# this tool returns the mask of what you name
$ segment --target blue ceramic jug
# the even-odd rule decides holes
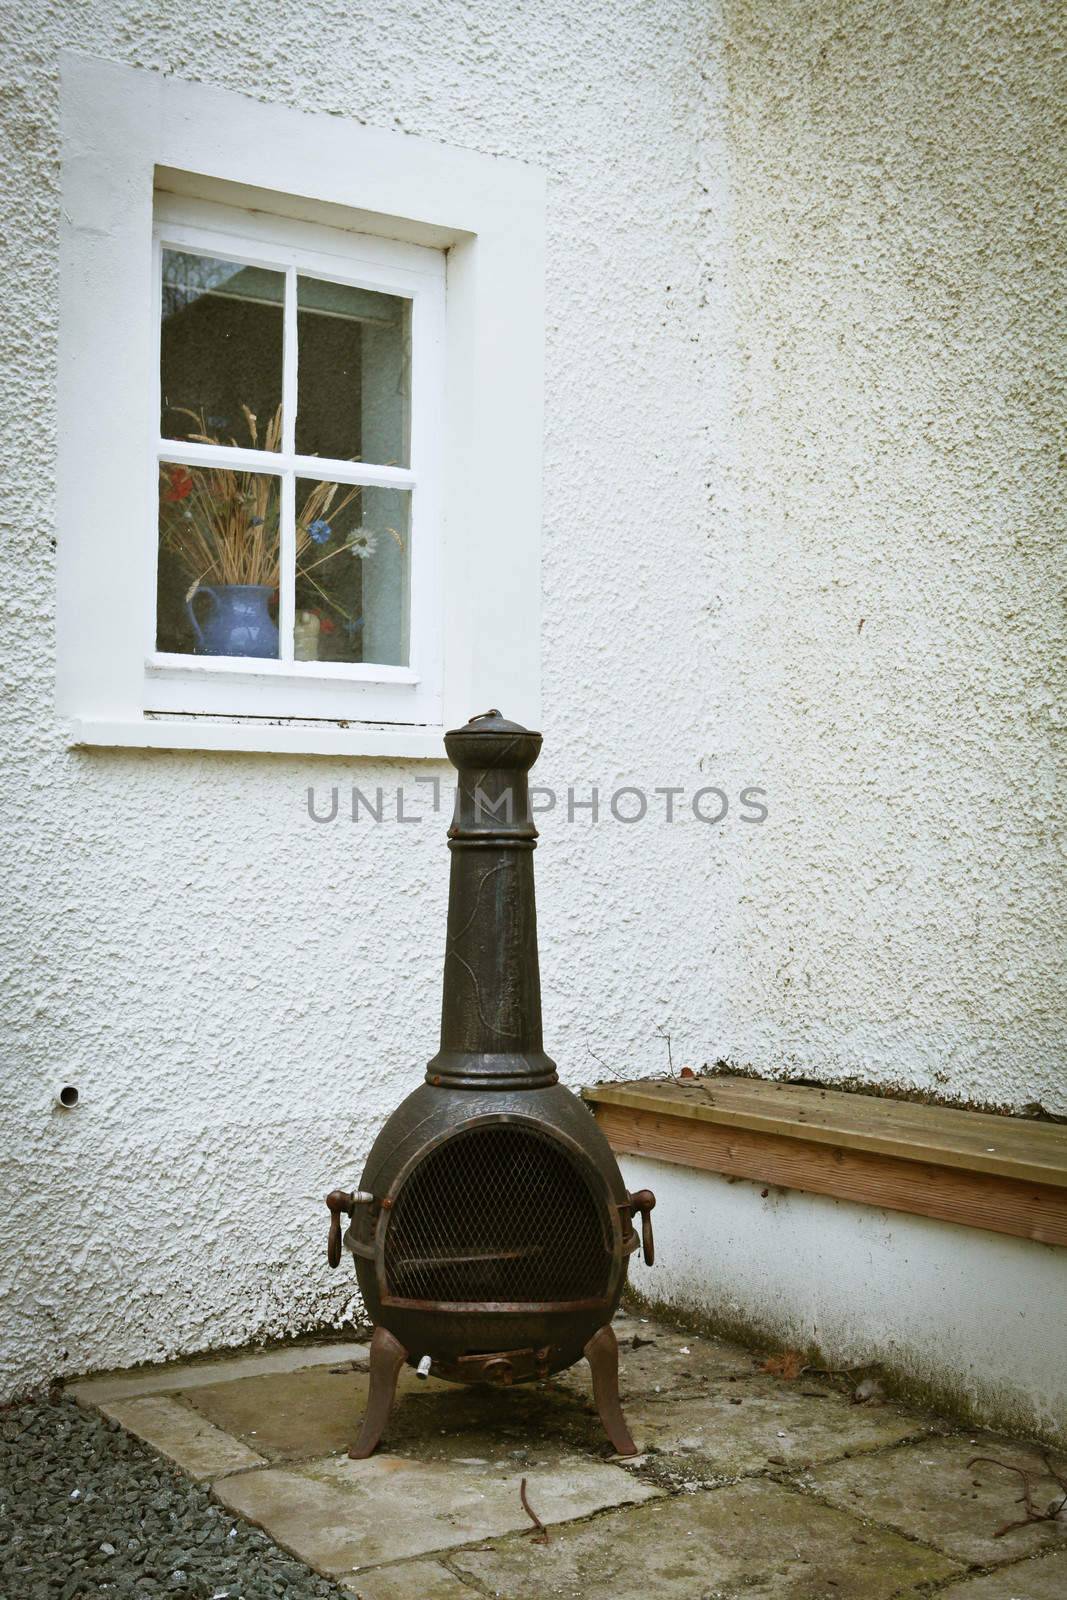
[[[268,585],[201,585],[185,604],[195,637],[195,653],[214,656],[234,656],[278,659],[279,631],[268,612],[268,603],[274,590]],[[201,623],[193,607],[199,596],[207,596],[212,603],[210,611]]]

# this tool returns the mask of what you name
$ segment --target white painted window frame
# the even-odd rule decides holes
[[[540,719],[540,527],[544,308],[544,177],[525,165],[295,110],[62,51],[62,218],[61,222],[58,507],[57,708],[72,744],[440,758],[442,731],[493,703],[535,727]],[[433,613],[441,622],[436,689],[419,644],[415,683],[332,678],[310,663],[328,714],[307,715],[303,663],[255,663],[243,677],[251,710],[224,714],[159,705],[162,688],[192,677],[203,691],[213,669],[198,657],[173,673],[145,647],[144,608],[155,560],[155,523],[130,522],[134,506],[156,505],[158,314],[153,267],[153,196],[160,189],[191,208],[227,205],[267,232],[328,228],[352,236],[354,251],[393,253],[397,242],[446,253],[443,401],[435,438],[440,461]],[[116,587],[113,551],[137,552],[136,598]]]
[[[163,249],[170,247],[277,270],[287,277],[283,340],[283,448],[276,452],[183,442],[156,436],[155,460],[191,466],[230,465],[280,477],[282,504],[278,660],[241,660],[160,653],[155,648],[156,564],[146,563],[149,588],[146,603],[146,709],[154,713],[264,715],[320,719],[432,724],[441,720],[440,509],[440,444],[443,425],[444,257],[441,251],[172,195],[160,190],[155,201],[153,280],[156,288],[156,327],[160,326]],[[295,562],[292,534],[296,476],[343,483],[400,488],[410,492],[410,662],[404,666],[293,661]],[[411,300],[411,454],[408,468],[297,455],[295,448],[296,394],[296,277],[298,272]],[[148,404],[160,415],[159,382]],[[145,508],[148,525],[154,510]]]

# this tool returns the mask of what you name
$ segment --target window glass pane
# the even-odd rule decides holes
[[[297,485],[295,658],[301,660],[407,665],[409,659],[410,491],[350,486],[298,478]]]
[[[278,658],[277,603],[279,544],[279,479],[271,475],[164,463],[160,467],[156,644],[159,651],[221,656]]]
[[[301,454],[401,466],[410,465],[410,300],[303,276],[297,277],[298,366],[298,407],[296,425],[296,451]]]
[[[173,250],[163,250],[161,354],[162,437],[173,439],[202,439],[224,444],[273,450],[280,448],[285,273]]]

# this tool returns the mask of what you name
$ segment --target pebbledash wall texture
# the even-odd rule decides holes
[[[62,47],[539,165],[549,176],[542,782],[606,796],[621,785],[766,789],[767,822],[666,820],[661,800],[640,825],[545,816],[537,861],[547,1047],[573,1086],[610,1072],[635,1077],[686,1061],[899,1085],[998,1105],[1067,1111],[1052,880],[1056,641],[1051,232],[1057,197],[1050,128],[1062,47],[1041,4],[696,4],[691,0],[334,4],[50,4],[34,0],[5,14],[3,121],[8,144],[3,295],[9,352],[2,395],[6,700],[3,1134],[9,1198],[0,1215],[4,1395],[63,1375],[334,1323],[355,1307],[354,1283],[325,1265],[326,1189],[353,1185],[382,1117],[418,1079],[436,1041],[447,882],[444,812],[411,826],[310,822],[307,788],[397,786],[445,765],[70,749],[53,713],[54,390],[57,336],[58,51]],[[70,1115],[51,1105],[58,1084],[76,1083],[84,1103]]]

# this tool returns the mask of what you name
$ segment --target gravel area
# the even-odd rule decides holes
[[[207,1490],[192,1483],[119,1426],[81,1410],[73,1400],[62,1399],[23,1404],[0,1412],[0,1594],[7,1600],[70,1600],[101,1595],[143,1600],[158,1596],[182,1600],[351,1600],[344,1592],[280,1550],[266,1535],[218,1507]]]

